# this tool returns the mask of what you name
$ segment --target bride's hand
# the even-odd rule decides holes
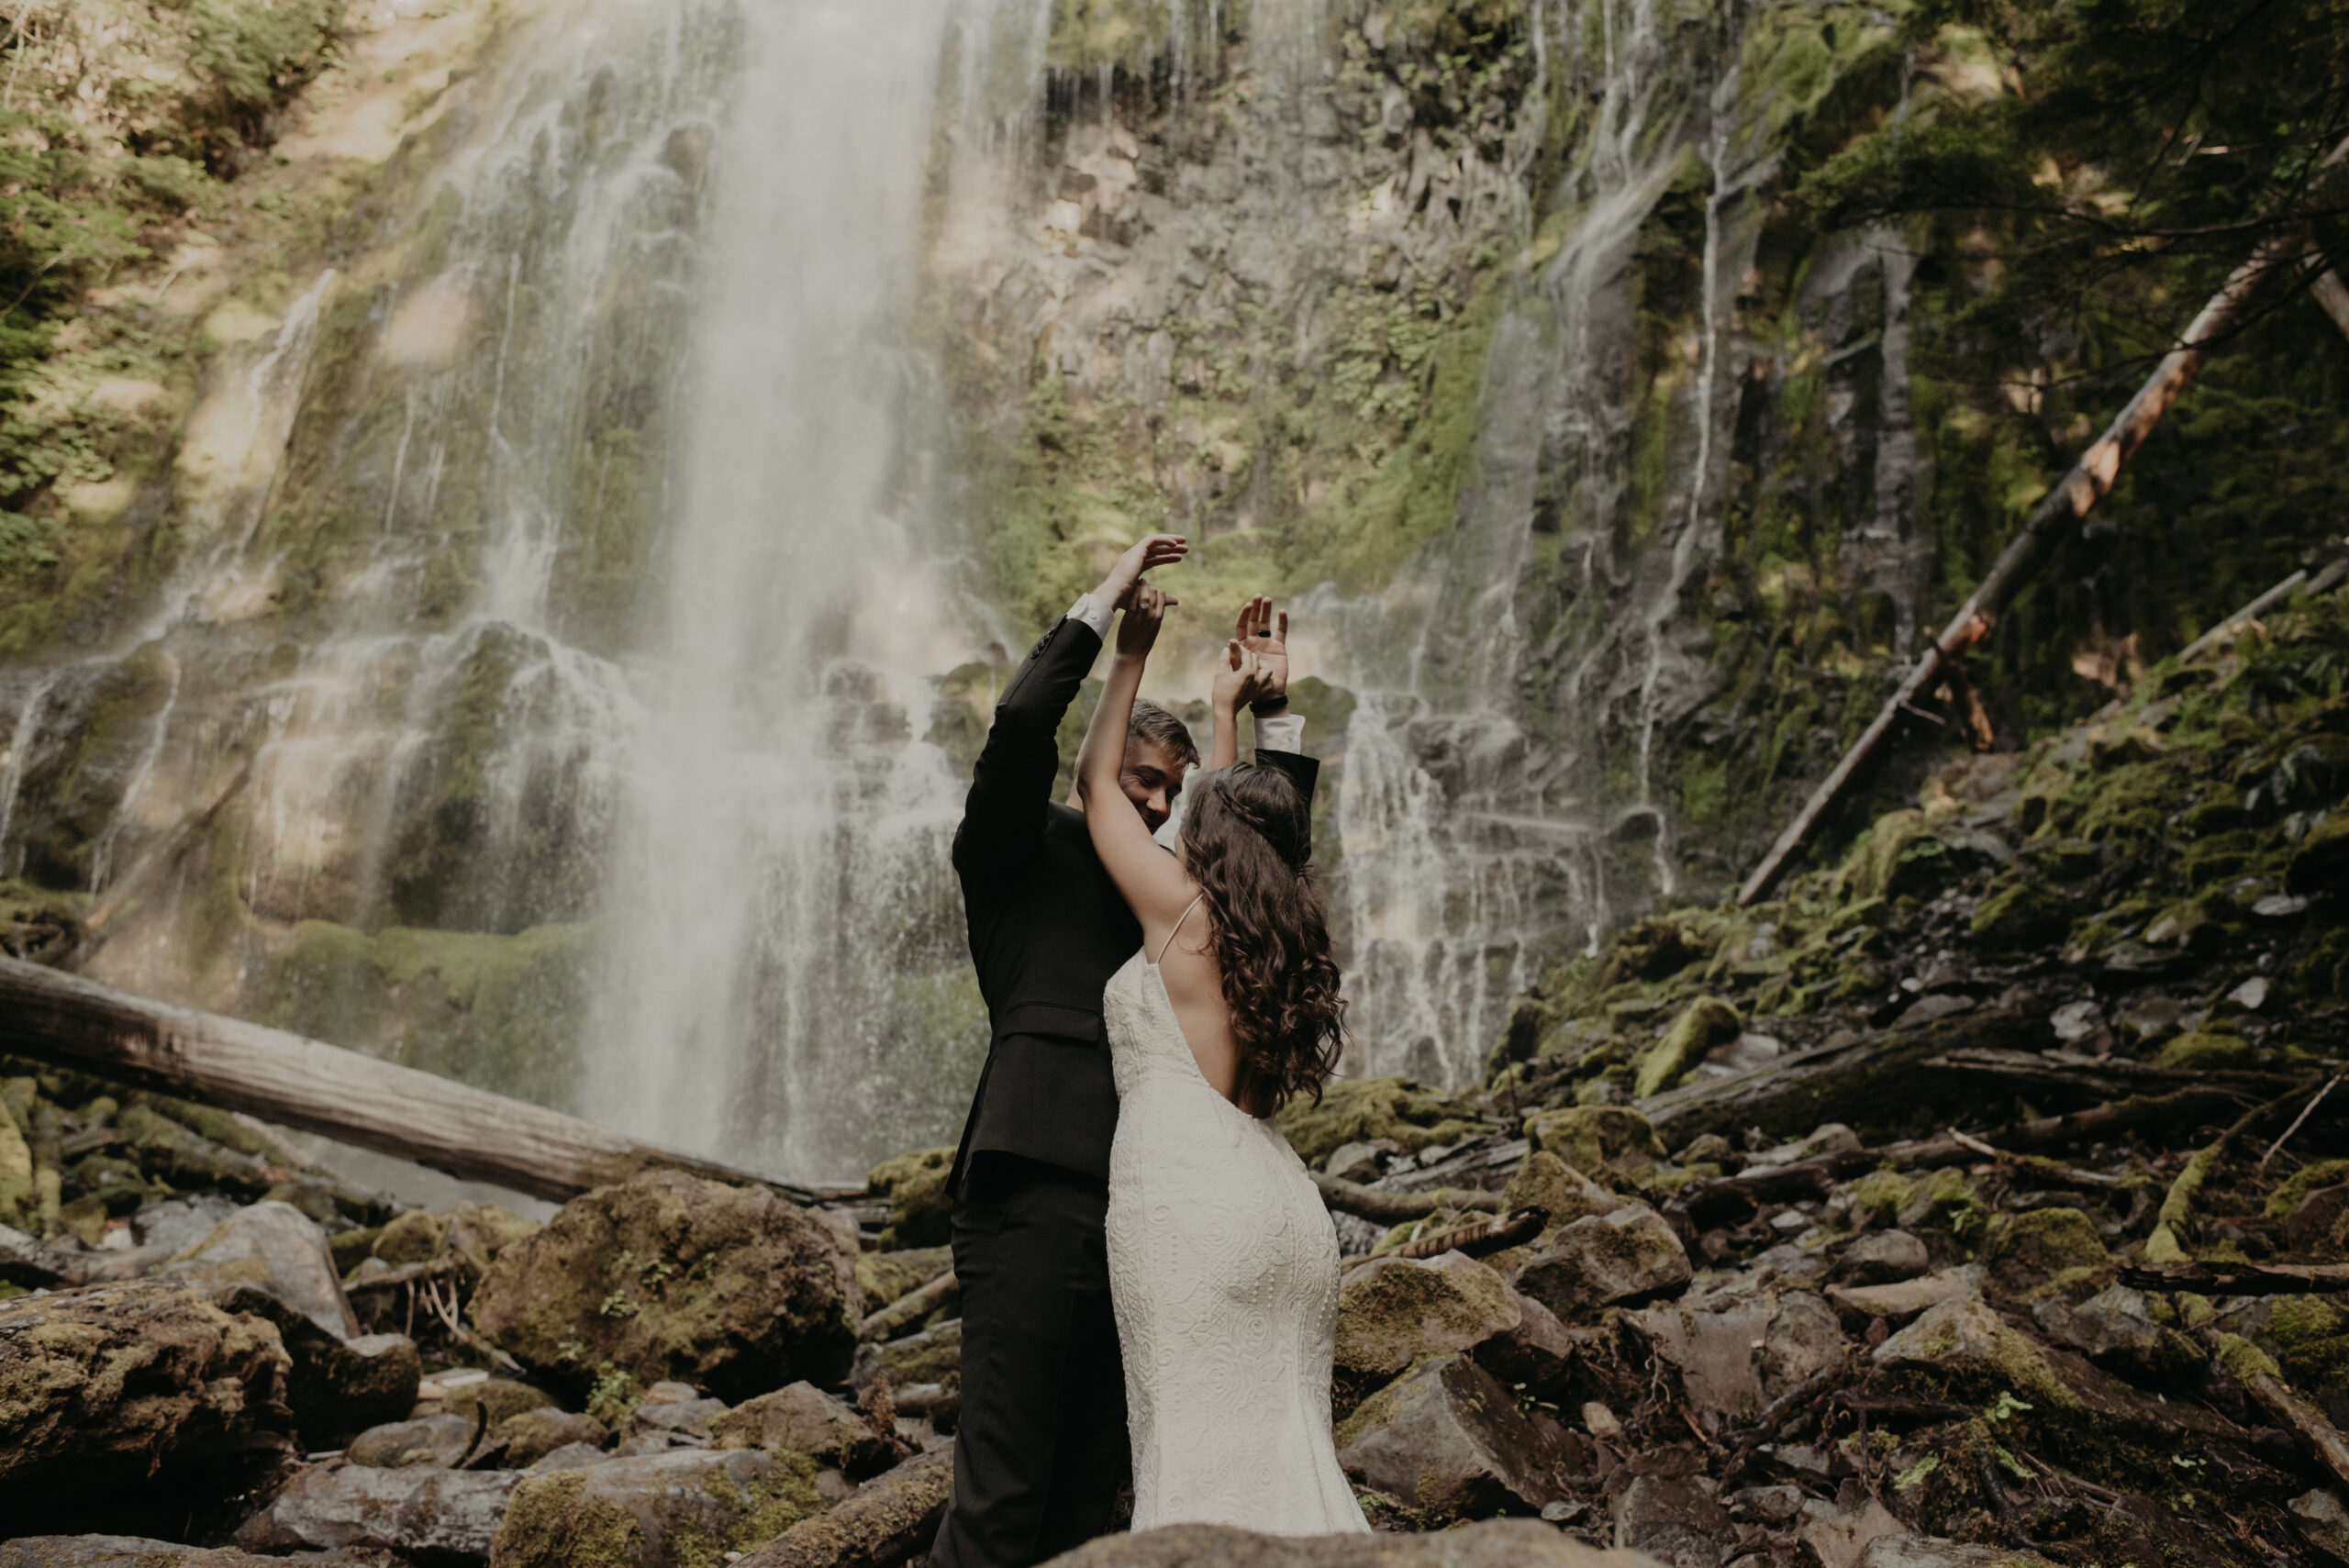
[[[1158,567],[1178,563],[1187,552],[1187,539],[1185,536],[1156,532],[1144,538],[1123,552],[1094,594],[1098,601],[1118,609],[1130,608],[1133,593],[1144,573]]]
[[[1135,584],[1130,601],[1119,622],[1116,636],[1116,651],[1119,658],[1145,660],[1154,644],[1166,607],[1178,603],[1160,589],[1145,583]]]

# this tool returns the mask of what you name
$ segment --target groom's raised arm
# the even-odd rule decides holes
[[[979,758],[953,848],[953,863],[968,893],[980,894],[1018,869],[1041,832],[1059,761],[1055,738],[1060,723],[1100,652],[1114,608],[1146,570],[1180,560],[1188,548],[1181,536],[1152,535],[1127,550],[1097,588],[1081,597],[1039,640],[1003,693]]]

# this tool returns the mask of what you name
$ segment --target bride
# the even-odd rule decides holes
[[[1368,1530],[1333,1452],[1330,1396],[1339,1255],[1333,1227],[1308,1173],[1270,1118],[1295,1094],[1318,1091],[1341,1048],[1341,1004],[1321,898],[1307,869],[1310,802],[1276,769],[1239,764],[1209,774],[1195,791],[1171,857],[1132,809],[1087,809],[1084,816],[1097,854],[1141,925],[1144,945],[1108,983],[1103,1005],[1119,1108],[1109,1166],[1106,1241],[1113,1306],[1123,1352],[1135,1479],[1134,1529],[1199,1520],[1292,1535]],[[1167,600],[1160,590],[1141,585],[1118,630],[1116,660],[1077,764],[1087,802],[1119,800],[1122,738]],[[1229,647],[1218,684],[1253,682],[1256,655],[1237,641]]]

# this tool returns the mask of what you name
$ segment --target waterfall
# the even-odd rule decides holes
[[[1560,71],[1593,102],[1559,201],[1577,217],[1496,332],[1483,397],[1476,473],[1462,492],[1457,529],[1374,600],[1317,593],[1305,608],[1331,623],[1330,677],[1356,694],[1344,740],[1333,901],[1348,964],[1354,1072],[1401,1072],[1442,1084],[1476,1081],[1516,995],[1644,893],[1672,890],[1648,773],[1664,628],[1701,541],[1707,495],[1696,482],[1661,548],[1664,564],[1626,628],[1609,624],[1615,587],[1658,572],[1636,548],[1618,562],[1629,450],[1628,314],[1620,284],[1639,229],[1666,188],[1708,90],[1670,50],[1654,0],[1589,0],[1564,8],[1555,35],[1537,31],[1544,71]],[[1553,494],[1560,570],[1579,582],[1542,656],[1565,678],[1537,674],[1520,610],[1541,494]],[[1607,777],[1605,717],[1619,699],[1633,708],[1630,789]],[[1654,838],[1642,867],[1626,868],[1614,845]],[[1709,410],[1716,373],[1708,340],[1698,403]],[[1639,644],[1625,669],[1625,631]],[[1711,463],[1707,430],[1698,466]]]

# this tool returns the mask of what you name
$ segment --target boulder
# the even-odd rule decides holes
[[[294,1362],[289,1396],[306,1447],[314,1451],[342,1445],[359,1431],[399,1418],[414,1407],[422,1373],[419,1353],[413,1340],[397,1333],[371,1334],[341,1341],[305,1325],[284,1334]]]
[[[554,1407],[557,1401],[544,1391],[518,1380],[491,1377],[449,1389],[442,1396],[442,1409],[448,1414],[472,1420],[476,1408],[486,1408],[488,1423],[494,1426],[525,1411]]]
[[[487,1556],[519,1473],[495,1470],[462,1471],[419,1465],[401,1469],[330,1462],[306,1470],[236,1532],[237,1546],[268,1554],[363,1547],[424,1558],[479,1560]]]
[[[1791,1290],[1776,1299],[1763,1296],[1698,1307],[1662,1305],[1641,1310],[1629,1318],[1653,1342],[1658,1355],[1680,1372],[1684,1390],[1693,1407],[1737,1422],[1752,1418],[1769,1402],[1842,1357],[1847,1344],[1835,1312],[1813,1294]]]
[[[471,1418],[444,1414],[434,1414],[373,1427],[352,1437],[344,1451],[347,1463],[359,1466],[392,1469],[415,1467],[452,1468],[464,1458],[473,1442],[476,1424]]]
[[[1519,1290],[1541,1302],[1569,1324],[1611,1305],[1629,1305],[1677,1292],[1693,1275],[1679,1238],[1655,1211],[1642,1204],[1630,1204],[1608,1215],[1586,1217],[1562,1229],[1542,1250],[1526,1262],[1513,1283]]]
[[[1645,1100],[1677,1083],[1685,1073],[1694,1069],[1715,1046],[1738,1038],[1744,1026],[1736,1009],[1718,998],[1704,996],[1689,1004],[1663,1036],[1641,1052],[1636,1061],[1633,1095]]]
[[[1861,1287],[1890,1284],[1917,1277],[1931,1269],[1930,1258],[1923,1241],[1910,1233],[1897,1229],[1865,1233],[1847,1247],[1837,1262],[1831,1277],[1842,1283]]]
[[[1544,1416],[1521,1414],[1509,1392],[1467,1357],[1451,1356],[1424,1362],[1364,1402],[1336,1430],[1340,1461],[1347,1473],[1417,1509],[1462,1518],[1489,1515],[1510,1505],[1534,1510],[1566,1496],[1566,1477],[1576,1466],[1575,1446],[1563,1430]]]
[[[1520,1315],[1518,1326],[1487,1338],[1474,1348],[1474,1358],[1507,1387],[1545,1397],[1558,1391],[1572,1372],[1577,1347],[1574,1337],[1545,1306],[1513,1290],[1510,1296]]]
[[[691,1382],[731,1401],[742,1399],[802,1378],[832,1383],[846,1373],[855,1343],[853,1313],[859,1300],[851,1255],[831,1226],[764,1186],[734,1187],[671,1171],[654,1171],[574,1198],[542,1229],[500,1250],[473,1298],[475,1324],[483,1334],[531,1370],[583,1390],[603,1362],[646,1383],[673,1378]]]
[[[952,1249],[943,1245],[902,1251],[861,1252],[855,1261],[855,1274],[861,1292],[861,1313],[868,1316],[931,1281],[952,1266]]]
[[[1537,1149],[1555,1155],[1566,1165],[1597,1180],[1610,1177],[1635,1183],[1651,1173],[1666,1151],[1645,1117],[1620,1106],[1579,1106],[1534,1113],[1527,1118],[1526,1132]]]
[[[537,1408],[520,1412],[497,1424],[491,1436],[500,1446],[502,1466],[508,1468],[529,1468],[556,1451],[579,1444],[599,1451],[609,1440],[609,1429],[593,1417],[550,1408]]]
[[[952,1198],[946,1187],[956,1151],[949,1147],[903,1154],[874,1167],[865,1177],[868,1189],[888,1199],[891,1223],[884,1229],[880,1240],[883,1250],[941,1248],[950,1239]]]
[[[159,1275],[184,1280],[230,1310],[264,1310],[276,1321],[284,1317],[253,1296],[299,1316],[336,1340],[358,1337],[359,1324],[342,1290],[325,1233],[317,1222],[288,1204],[266,1200],[236,1211],[161,1270]]]
[[[1828,1297],[1835,1306],[1858,1318],[1880,1318],[1896,1321],[1906,1319],[1948,1300],[1978,1298],[1980,1292],[1980,1270],[1973,1264],[1890,1284],[1861,1286],[1836,1285],[1829,1287]]]
[[[1501,1207],[1505,1214],[1535,1206],[1546,1211],[1548,1228],[1559,1227],[1586,1216],[1605,1215],[1628,1201],[1608,1190],[1547,1151],[1536,1150],[1530,1154],[1504,1189]]]
[[[1636,1476],[1613,1500],[1616,1545],[1642,1552],[1680,1568],[1720,1568],[1732,1553],[1738,1532],[1726,1508],[1686,1481],[1657,1475]]]
[[[828,1510],[798,1523],[738,1561],[731,1568],[866,1568],[867,1564],[897,1563],[927,1550],[943,1516],[952,1479],[952,1450],[941,1449],[918,1454],[864,1484],[855,1494]]]
[[[857,1347],[851,1383],[860,1394],[876,1379],[895,1389],[915,1385],[936,1385],[959,1374],[962,1325],[959,1318],[879,1345],[865,1341]]]
[[[2287,868],[2286,884],[2288,894],[2314,896],[2349,884],[2349,812],[2334,810],[2302,840]]]
[[[1982,1252],[1987,1293],[2007,1302],[2026,1302],[2061,1294],[2086,1296],[2110,1283],[2115,1268],[2089,1216],[2072,1207],[2036,1210],[2013,1217],[1999,1216],[1990,1228]]]
[[[205,1548],[168,1540],[111,1535],[28,1537],[0,1543],[0,1568],[277,1568],[278,1560],[258,1556],[232,1548]]]
[[[2067,1307],[2059,1297],[2041,1301],[2033,1311],[2034,1319],[2050,1339],[2076,1350],[2099,1365],[2140,1381],[2156,1384],[2181,1382],[2198,1377],[2209,1360],[2203,1350],[2177,1329],[2154,1322],[2143,1293],[2116,1284],[2076,1307]]]
[[[881,1434],[863,1414],[803,1382],[747,1401],[716,1418],[709,1431],[714,1443],[720,1448],[755,1448],[796,1451],[860,1480],[888,1467],[904,1456],[896,1438]]]
[[[1490,1267],[1453,1251],[1433,1260],[1375,1259],[1353,1268],[1342,1276],[1336,1321],[1333,1373],[1334,1412],[1341,1419],[1365,1396],[1425,1358],[1467,1349],[1520,1325],[1522,1316],[1516,1296]]]
[[[1661,1568],[1655,1559],[1633,1552],[1598,1549],[1575,1540],[1549,1525],[1532,1519],[1494,1519],[1434,1533],[1300,1537],[1257,1534],[1220,1525],[1180,1524],[1138,1533],[1105,1536],[1052,1560],[1051,1568]]]
[[[532,1473],[521,1479],[496,1534],[491,1562],[497,1568],[564,1568],[592,1562],[598,1568],[668,1568],[674,1564],[703,1564],[757,1545],[818,1510],[814,1462],[803,1456],[751,1450],[682,1450]]]
[[[11,1532],[102,1521],[115,1528],[184,1529],[191,1506],[202,1519],[224,1499],[273,1478],[292,1450],[293,1415],[284,1399],[292,1364],[273,1324],[223,1311],[185,1283],[148,1279],[0,1301],[0,1495],[11,1498]]]

